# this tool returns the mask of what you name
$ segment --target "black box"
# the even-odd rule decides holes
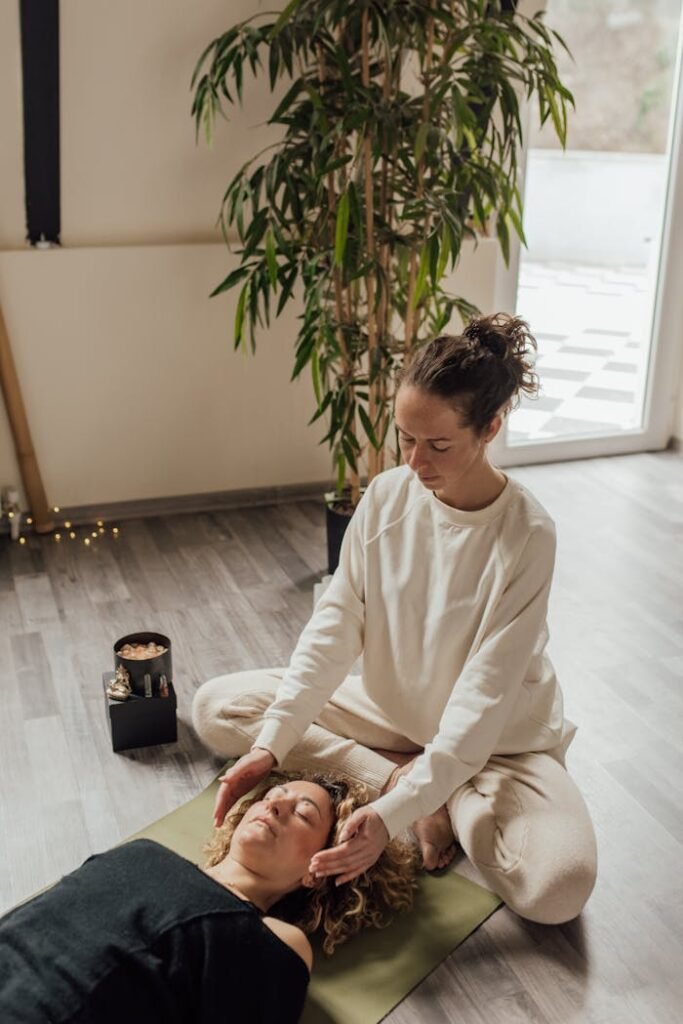
[[[110,727],[112,742],[112,747],[115,752],[128,749],[173,742],[177,742],[177,722],[176,718],[177,700],[172,682],[168,681],[169,697],[146,697],[132,695],[125,701],[117,701],[110,698],[106,692],[107,685],[116,675],[112,672],[105,672],[102,677],[102,681],[106,712]]]

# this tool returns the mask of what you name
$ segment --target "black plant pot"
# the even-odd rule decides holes
[[[333,574],[338,566],[340,549],[343,537],[351,518],[351,513],[347,511],[335,511],[326,501],[327,552],[328,556],[328,574]]]
[[[338,565],[340,551],[343,537],[354,511],[351,501],[351,488],[347,485],[340,495],[336,490],[325,493],[328,561],[328,573],[333,575]],[[360,496],[364,493],[366,486],[360,486]]]

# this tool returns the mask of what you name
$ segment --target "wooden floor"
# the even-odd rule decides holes
[[[304,502],[204,515],[180,515],[121,523],[120,537],[98,540],[94,548],[35,537],[23,548],[0,537],[0,911],[197,794],[221,764],[201,747],[189,723],[193,691],[212,675],[247,667],[285,664],[311,612],[313,585],[326,570],[323,504]],[[566,761],[592,812],[599,842],[599,881],[581,918],[559,927],[533,925],[502,907],[386,1018],[392,1024],[508,1024],[549,1022],[599,1024],[678,1024],[683,1020],[683,454],[663,452],[526,467],[508,471],[536,494],[557,522],[558,556],[549,614],[550,652],[564,689],[566,714],[581,726]],[[180,718],[178,744],[113,755],[100,690],[100,674],[111,667],[113,640],[136,629],[157,629],[171,636]],[[477,873],[460,853],[454,868],[478,881]]]

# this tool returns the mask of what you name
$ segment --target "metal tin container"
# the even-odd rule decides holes
[[[114,643],[114,660],[115,670],[120,663],[128,672],[133,693],[145,697],[145,685],[144,678],[147,673],[151,676],[153,697],[159,696],[161,675],[165,675],[169,685],[173,680],[172,669],[171,643],[169,638],[159,633],[153,632],[139,632],[124,636]],[[148,644],[153,642],[166,648],[165,653],[143,659],[135,659],[122,656],[119,652],[127,644]]]

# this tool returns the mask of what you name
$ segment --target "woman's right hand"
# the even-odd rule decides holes
[[[255,748],[239,759],[224,775],[219,777],[220,784],[217,795],[214,810],[214,827],[220,827],[223,823],[225,816],[232,806],[270,773],[276,763],[276,759],[268,750],[261,748]]]

